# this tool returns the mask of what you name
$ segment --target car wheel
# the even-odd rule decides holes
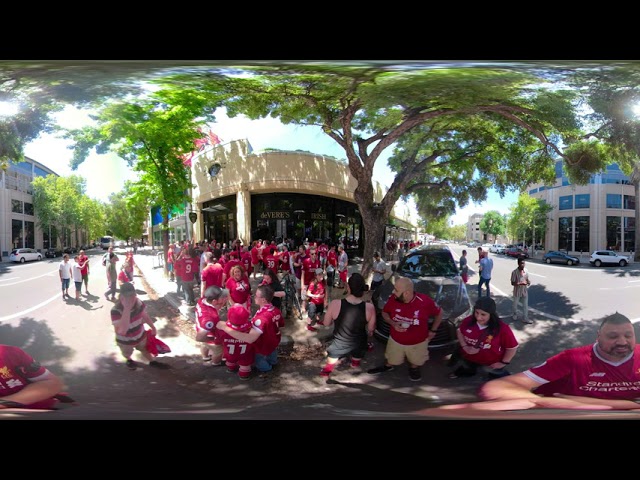
[[[25,257],[21,257],[20,259],[20,263],[25,263]]]
[[[567,260],[567,264],[568,266],[572,266],[573,264],[572,260]]]
[[[627,261],[625,260],[620,260],[619,265],[621,267],[623,267],[627,265]]]
[[[547,264],[551,264],[551,259],[549,258],[547,258],[546,261]]]
[[[37,261],[41,261],[42,259],[41,255],[39,255],[38,254]]]
[[[594,261],[594,265],[597,267],[600,267],[602,263],[599,259]]]

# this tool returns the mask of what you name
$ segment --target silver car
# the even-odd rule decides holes
[[[40,261],[43,255],[34,249],[30,248],[20,248],[12,250],[9,259],[14,262],[24,263],[28,261]]]

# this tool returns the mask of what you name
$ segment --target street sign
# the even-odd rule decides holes
[[[189,218],[192,223],[195,223],[197,219],[197,213],[195,212],[190,212],[188,215]]]

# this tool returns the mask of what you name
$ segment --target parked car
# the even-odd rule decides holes
[[[76,247],[66,247],[63,249],[63,253],[70,254],[74,254],[78,251]]]
[[[470,315],[473,310],[465,285],[460,276],[458,267],[448,246],[434,244],[421,246],[406,254],[396,267],[392,264],[392,275],[373,292],[372,301],[375,307],[377,316],[375,336],[382,341],[387,341],[389,334],[389,326],[382,318],[381,313],[386,302],[392,293],[396,280],[401,277],[410,278],[414,284],[414,291],[426,294],[433,298],[443,311],[442,321],[434,337],[429,343],[429,349],[447,353],[452,352],[457,342],[456,329],[462,319]]]
[[[50,248],[45,251],[45,257],[48,258],[53,258],[57,257],[62,256],[62,251],[54,248]]]
[[[592,253],[589,261],[592,266],[599,267],[606,264],[614,265],[618,265],[622,267],[626,266],[630,261],[630,258],[621,254],[618,252],[610,250],[597,250]]]
[[[557,251],[549,251],[543,255],[543,260],[548,264],[556,263],[559,264],[574,265],[578,265],[580,262],[579,258],[568,254],[568,253]]]
[[[42,254],[36,250],[31,248],[21,248],[12,250],[9,257],[10,261],[24,263],[28,261],[40,261],[42,258]]]
[[[490,252],[493,253],[502,254],[505,252],[506,246],[505,244],[493,244],[489,249]]]
[[[529,258],[528,252],[523,249],[524,248],[518,247],[510,247],[505,249],[504,253],[508,256],[516,258]]]

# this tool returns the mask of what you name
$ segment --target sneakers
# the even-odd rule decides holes
[[[238,375],[241,380],[249,380],[251,376],[251,371],[246,372],[242,371],[240,371],[239,370]]]
[[[409,376],[410,380],[415,381],[420,381],[422,378],[421,372],[419,367],[415,368],[409,368]]]
[[[227,372],[231,373],[235,373],[239,371],[239,366],[237,365],[233,366],[227,366]]]
[[[170,367],[168,364],[162,363],[155,360],[149,362],[149,366],[155,368],[163,370],[169,369]]]
[[[533,321],[528,319],[524,319],[521,321],[525,324],[532,324],[533,322]]]
[[[129,370],[136,370],[137,368],[135,362],[131,359],[129,359],[126,361],[126,365]]]
[[[391,371],[395,368],[392,366],[387,366],[386,364],[368,370],[367,373],[370,374],[378,374],[390,371]]]
[[[212,358],[211,356],[207,356],[202,358],[202,361],[206,363],[207,362],[211,362]]]

